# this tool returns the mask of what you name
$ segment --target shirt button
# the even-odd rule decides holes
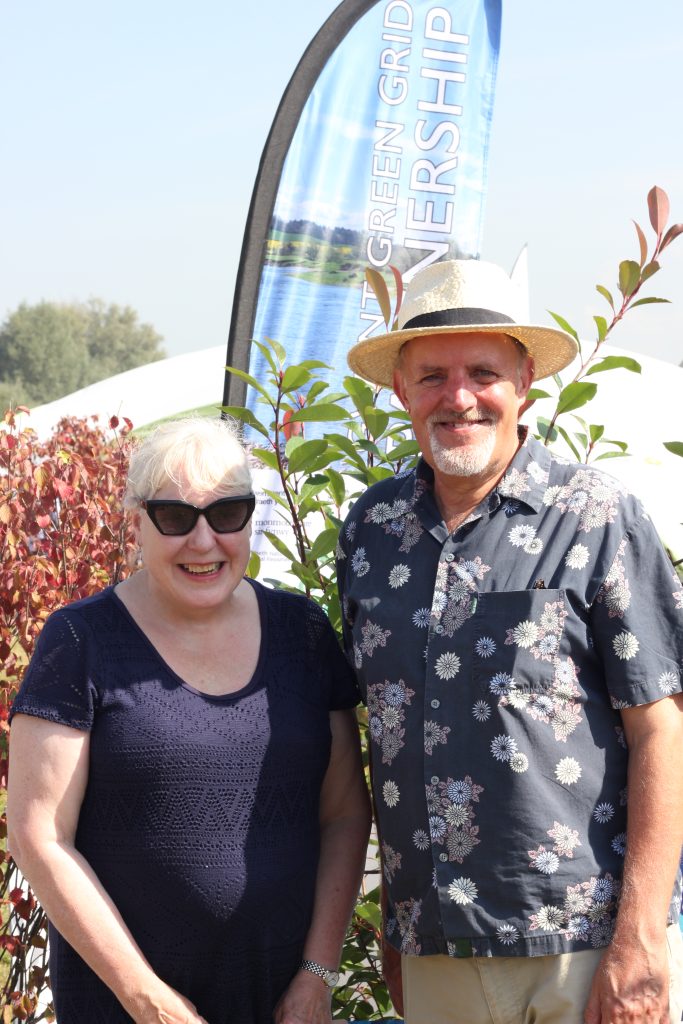
[[[440,701],[437,699],[433,699],[431,702],[431,707],[434,709],[438,709],[440,706]]]
[[[439,634],[443,634],[444,630],[443,626],[439,624],[435,626],[435,633],[441,635]]]
[[[442,852],[439,856],[439,858],[441,862],[445,862],[449,859],[447,854]]]
[[[439,777],[435,775],[434,774],[431,778],[431,783],[435,785],[439,782]]]
[[[445,559],[447,562],[451,562],[455,559],[453,558],[455,557],[453,553],[450,552],[445,555]]]

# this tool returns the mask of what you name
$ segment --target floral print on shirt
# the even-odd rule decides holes
[[[404,707],[410,705],[415,692],[406,686],[402,680],[392,683],[387,680],[371,687],[368,692],[367,701],[369,716],[369,726],[371,741],[380,746],[382,757],[382,763],[390,766],[404,745],[403,738],[406,732],[402,727],[405,717]]]
[[[480,842],[478,838],[479,827],[474,824],[475,817],[474,804],[478,802],[484,788],[474,783],[469,775],[461,780],[448,779],[429,784],[426,788],[426,799],[429,812],[429,829],[432,843],[439,847],[445,847],[448,860],[461,864]]]

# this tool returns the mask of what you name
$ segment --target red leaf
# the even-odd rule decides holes
[[[73,495],[74,491],[72,486],[61,480],[55,478],[54,483],[54,487],[59,497],[63,500],[68,500]]]
[[[655,185],[650,191],[647,198],[650,222],[657,236],[660,237],[664,230],[669,216],[670,206],[668,197],[665,191]]]
[[[386,283],[381,273],[373,268],[366,266],[365,275],[379,305],[384,320],[388,330],[391,325],[390,321],[391,317],[391,307],[389,295]]]
[[[647,242],[644,234],[641,228],[637,222],[633,221],[637,233],[640,251],[640,264],[641,268],[645,264],[647,257]]]
[[[109,425],[110,429],[115,430],[119,424],[119,420],[117,416],[113,415],[109,421]]]
[[[293,410],[286,410],[283,417],[283,424],[282,431],[284,436],[287,441],[293,436],[298,436],[303,434],[304,430],[304,424],[301,422],[289,423],[293,414]]]
[[[38,526],[42,529],[44,529],[51,525],[51,520],[49,515],[44,514],[36,515],[36,522]]]
[[[399,270],[394,266],[390,264],[390,269],[393,275],[395,283],[396,290],[395,319],[398,315],[402,304],[404,289],[402,276]]]
[[[5,935],[0,935],[0,948],[7,949],[11,956],[15,956],[22,950],[22,944],[17,937]]]
[[[22,920],[29,921],[32,912],[35,908],[36,904],[35,898],[29,895],[29,898],[20,900],[15,906],[15,912]]]
[[[683,231],[683,224],[679,223],[673,225],[667,230],[662,242],[660,249],[663,249],[678,237]]]

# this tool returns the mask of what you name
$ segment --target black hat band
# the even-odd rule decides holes
[[[428,312],[412,318],[403,325],[402,330],[437,327],[454,327],[464,325],[473,325],[515,324],[514,320],[508,316],[491,310],[475,307],[459,307]]]

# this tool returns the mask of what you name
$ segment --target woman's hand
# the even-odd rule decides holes
[[[308,971],[299,971],[294,978],[276,1006],[274,1017],[275,1024],[331,1024],[331,991],[322,979]]]
[[[210,1024],[198,1012],[193,1004],[186,998],[170,987],[159,981],[158,987],[148,993],[134,1005],[126,1006],[126,1010],[137,1024]]]

